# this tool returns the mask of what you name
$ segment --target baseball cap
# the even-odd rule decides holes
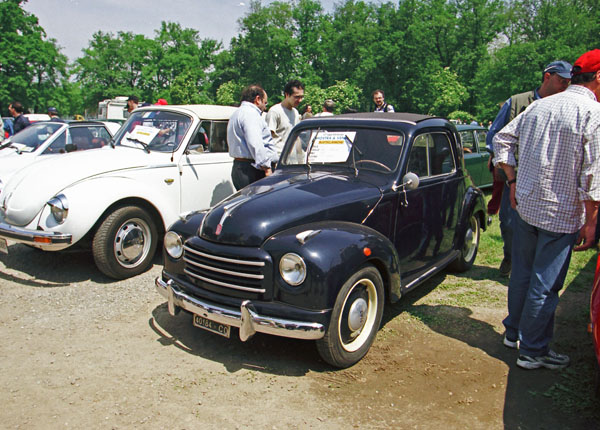
[[[543,73],[552,73],[550,74],[557,73],[561,77],[567,79],[571,79],[571,71],[572,67],[571,64],[565,61],[555,61],[548,64],[544,69]]]
[[[155,104],[158,105],[166,105],[169,103],[165,100],[167,99],[159,98]]]
[[[585,53],[578,58],[574,64],[574,66],[579,68],[575,74],[592,73],[600,70],[600,49],[595,49]]]
[[[47,112],[49,113],[58,114],[58,112],[56,108],[54,107],[48,107]]]

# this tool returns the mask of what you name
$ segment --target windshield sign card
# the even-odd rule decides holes
[[[346,161],[350,153],[356,135],[356,131],[349,131],[347,132],[319,132],[314,140],[312,147],[310,150],[309,163],[338,163]]]

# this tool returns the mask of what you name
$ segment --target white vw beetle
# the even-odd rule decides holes
[[[165,229],[175,221],[180,213],[210,207],[235,191],[230,179],[232,160],[227,153],[226,132],[228,119],[236,108],[227,106],[190,105],[186,106],[152,106],[135,110],[116,136],[112,144],[101,148],[67,154],[38,161],[15,173],[0,191],[0,249],[8,253],[7,240],[27,244],[48,251],[61,250],[76,244],[92,249],[96,265],[106,276],[121,279],[141,273],[150,267],[158,241]]]

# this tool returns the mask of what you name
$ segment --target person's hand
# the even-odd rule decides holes
[[[269,168],[268,168],[264,170],[265,172],[265,176],[270,176],[272,174],[272,170]]]
[[[590,248],[594,245],[595,240],[596,226],[595,219],[594,222],[586,222],[580,231],[576,242],[576,246],[573,251],[582,251],[586,250]]]

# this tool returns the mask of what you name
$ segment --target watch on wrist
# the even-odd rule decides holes
[[[510,184],[516,183],[516,178],[512,178],[514,179],[508,180],[507,183],[506,181],[507,185],[512,185]]]

